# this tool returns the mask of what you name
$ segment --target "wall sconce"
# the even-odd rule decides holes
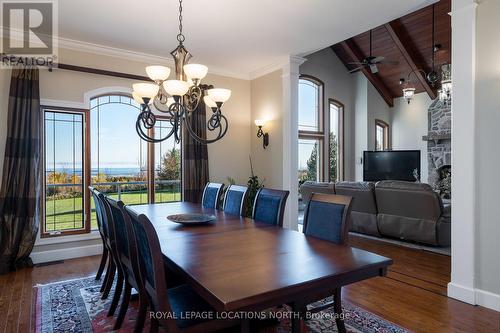
[[[269,134],[264,132],[262,129],[266,122],[267,121],[263,120],[257,119],[259,120],[255,120],[255,125],[258,126],[258,130],[257,135],[258,138],[263,138],[263,148],[266,149],[266,148],[269,144]]]

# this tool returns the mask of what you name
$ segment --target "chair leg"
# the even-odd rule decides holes
[[[107,281],[110,275],[111,270],[112,266],[111,268],[112,259],[111,256],[108,256],[107,268],[106,269],[106,274],[102,283],[100,291],[101,293],[103,292],[105,287],[107,283]]]
[[[159,330],[159,321],[155,319],[151,319],[150,327],[150,331],[148,332],[153,333],[157,333]]]
[[[108,311],[107,316],[113,316],[120,299],[122,291],[124,281],[124,277],[122,272],[119,268],[118,273],[117,281],[112,301],[110,307]]]
[[[130,299],[131,291],[131,285],[127,282],[129,281],[125,281],[125,289],[123,295],[122,303],[121,303],[118,315],[113,329],[116,330],[120,329],[121,326],[126,315]]]
[[[103,245],[103,251],[100,264],[98,270],[96,274],[96,280],[100,280],[101,277],[105,267],[106,267],[106,263],[108,258],[108,252],[107,248]]]
[[[139,300],[139,308],[137,317],[136,322],[134,328],[134,333],[138,333],[142,332],[144,325],[146,317],[147,305],[148,307],[147,299],[143,295],[139,295],[140,299]]]
[[[106,279],[106,283],[104,288],[103,293],[101,298],[106,300],[112,287],[114,281],[114,277],[117,269],[116,270],[116,266],[113,260],[111,260],[110,264],[111,268],[109,276],[109,278],[107,274]]]
[[[334,310],[336,315],[339,316],[342,314],[341,295],[341,289],[340,287],[335,289],[334,296]],[[339,317],[336,318],[336,323],[338,330],[339,333],[346,333],[346,329],[345,324],[343,319]]]

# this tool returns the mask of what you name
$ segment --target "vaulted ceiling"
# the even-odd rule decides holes
[[[407,79],[410,71],[420,69],[428,74],[432,69],[432,63],[433,45],[437,44],[441,45],[440,49],[435,53],[434,70],[438,72],[441,65],[447,63],[451,63],[451,18],[449,14],[451,10],[451,0],[442,0],[434,4],[434,44],[433,43],[433,4],[417,11],[372,29],[372,56],[382,56],[391,61],[397,61],[398,65],[384,64],[378,64],[379,73],[372,74],[369,68],[361,69],[366,76],[379,92],[389,106],[393,106],[393,99],[402,96],[402,88],[399,82],[400,78]],[[350,72],[358,66],[348,63],[360,61],[370,55],[370,30],[331,46],[334,51]],[[411,85],[416,88],[416,93],[427,92],[432,99],[436,98],[436,92],[439,86],[433,86],[428,83],[423,73],[417,71],[410,76]]]

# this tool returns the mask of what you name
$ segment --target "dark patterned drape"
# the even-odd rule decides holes
[[[202,193],[205,186],[209,179],[209,170],[207,145],[196,142],[189,134],[187,130],[183,129],[183,137],[184,153],[183,157],[184,167],[184,177],[183,200],[185,201],[198,203],[201,202]],[[202,138],[206,138],[206,134],[207,130],[206,125],[206,107],[202,99],[196,110],[192,113],[191,120],[192,127],[197,135]]]
[[[0,274],[27,266],[33,265],[29,256],[33,248],[39,226],[41,179],[40,174],[40,148],[41,144],[40,119],[39,70],[31,68],[12,70],[8,109],[8,125],[2,183],[0,193]]]

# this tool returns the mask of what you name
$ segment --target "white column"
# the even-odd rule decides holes
[[[286,206],[284,220],[284,227],[296,230],[298,229],[298,94],[299,66],[306,60],[302,58],[291,56],[282,69],[283,108],[283,188],[290,191]]]
[[[475,66],[476,38],[476,2],[472,0],[452,0],[452,78],[453,82],[452,101],[452,216],[451,226],[452,232],[451,261],[452,259],[451,281],[448,285],[448,296],[472,304],[476,304],[474,288],[475,288],[475,224],[477,220],[476,208],[475,155],[476,136],[475,129]]]

